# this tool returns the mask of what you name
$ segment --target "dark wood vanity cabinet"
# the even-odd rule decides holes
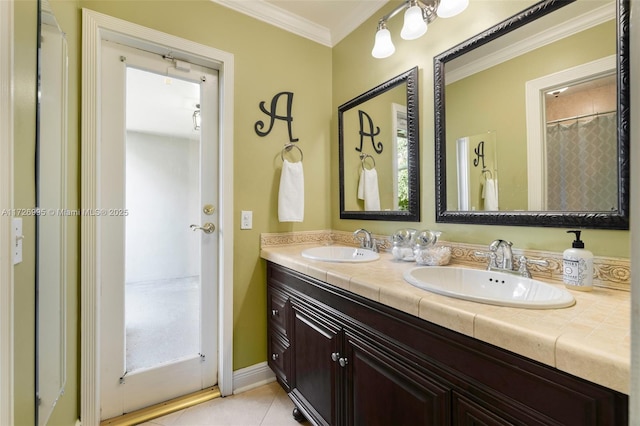
[[[621,425],[627,424],[628,396],[586,381],[488,344],[460,334],[269,262],[267,278],[269,365],[301,413],[314,424],[347,425]]]

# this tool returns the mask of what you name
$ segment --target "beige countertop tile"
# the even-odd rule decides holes
[[[415,263],[395,261],[389,253],[382,253],[379,260],[366,263],[336,263],[308,260],[300,255],[303,249],[319,245],[315,244],[296,244],[262,247],[261,258],[278,264],[460,333],[500,347],[566,372],[624,393],[629,394],[630,354],[630,292],[595,287],[593,292],[570,291],[576,300],[576,304],[568,308],[544,310],[514,308],[488,305],[442,296],[418,289],[405,282],[402,276],[403,272],[417,265]],[[559,282],[546,281],[550,284],[562,286]]]

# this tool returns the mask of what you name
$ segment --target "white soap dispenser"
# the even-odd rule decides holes
[[[580,238],[581,231],[577,230],[571,230],[566,233],[575,233],[575,240],[572,244],[572,248],[568,249],[563,252],[563,281],[566,287],[573,290],[587,291],[591,291],[593,287],[593,255],[590,251],[586,250],[583,242]]]

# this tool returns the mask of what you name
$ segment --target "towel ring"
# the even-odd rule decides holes
[[[491,171],[487,169],[483,169],[482,172],[482,174],[485,178],[486,179],[485,173],[488,173],[490,179],[494,179],[493,178]]]
[[[372,155],[363,153],[361,153],[360,156],[361,161],[363,170],[366,170],[365,163],[365,162],[367,158],[371,158],[373,165],[369,170],[370,170],[376,167],[375,159]]]
[[[285,151],[287,152],[291,151],[292,148],[296,148],[299,151],[300,155],[300,160],[298,161],[302,162],[303,158],[303,153],[300,147],[293,143],[289,143],[284,146],[284,147],[281,152],[281,158],[283,162],[284,160],[284,155]]]

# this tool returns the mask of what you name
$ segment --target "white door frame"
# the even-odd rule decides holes
[[[13,9],[13,0],[0,1],[0,210],[9,210],[13,208],[13,57],[13,24],[14,20]],[[14,380],[13,371],[13,269],[11,235],[11,215],[4,214],[0,216],[0,377],[0,424],[14,424],[13,412],[13,384]]]
[[[83,425],[98,425],[100,421],[100,369],[99,348],[100,266],[97,253],[101,236],[98,231],[100,218],[86,213],[102,208],[98,193],[97,147],[101,143],[99,135],[100,128],[99,111],[100,90],[99,77],[101,50],[101,42],[106,39],[160,54],[172,54],[193,63],[219,70],[220,98],[219,172],[220,176],[218,207],[219,211],[219,290],[218,385],[223,396],[232,394],[233,388],[232,350],[233,314],[233,150],[234,55],[226,52],[83,8],[82,46],[81,207],[85,213],[81,218],[81,374],[80,394],[81,398],[80,412]]]

